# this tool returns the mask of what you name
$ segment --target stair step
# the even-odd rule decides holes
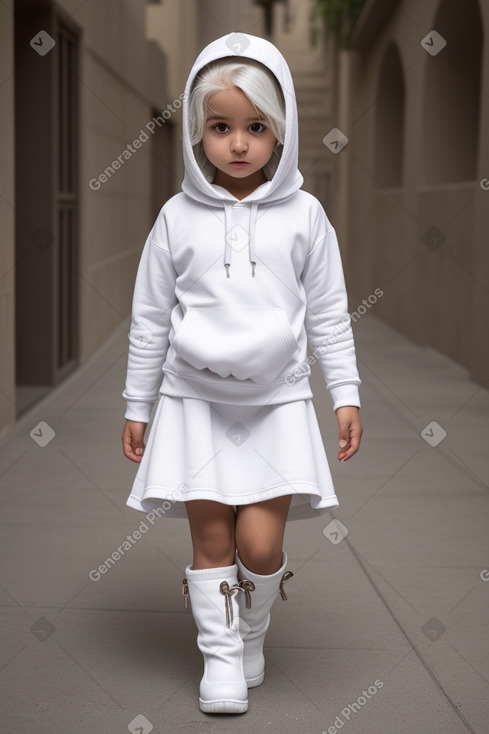
[[[287,59],[292,71],[297,101],[299,129],[299,168],[311,187],[322,190],[323,184],[313,182],[325,181],[331,174],[333,163],[331,153],[324,145],[322,141],[324,137],[334,126],[334,118],[332,110],[333,97],[332,78],[331,70],[325,71],[317,66],[313,69],[296,71],[293,67],[302,65],[305,57],[300,55],[300,47],[294,47],[294,53],[287,55],[285,48],[283,52]],[[304,48],[304,54],[310,49]]]

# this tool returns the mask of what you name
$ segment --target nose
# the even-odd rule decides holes
[[[242,153],[246,151],[248,147],[248,143],[247,142],[246,137],[243,133],[239,132],[233,136],[231,143],[231,147],[232,151],[238,153]]]

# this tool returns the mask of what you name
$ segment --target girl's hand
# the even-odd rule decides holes
[[[126,420],[122,435],[122,445],[124,455],[129,459],[137,463],[141,462],[145,447],[143,441],[144,434],[146,429],[147,423]]]
[[[345,406],[337,409],[336,413],[339,429],[339,434],[338,434],[340,450],[337,455],[339,461],[346,461],[358,451],[363,430],[360,419],[359,408],[352,406]]]

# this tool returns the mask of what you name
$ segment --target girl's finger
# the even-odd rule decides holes
[[[349,429],[349,437],[346,445],[342,447],[338,454],[338,461],[346,461],[358,451],[360,446],[360,441],[362,433],[362,429],[357,427],[358,426],[354,426]]]
[[[122,438],[122,442],[123,452],[126,457],[127,458],[136,463],[140,462],[142,458],[142,454],[144,453],[144,447],[133,448],[133,440],[130,434],[123,433]]]

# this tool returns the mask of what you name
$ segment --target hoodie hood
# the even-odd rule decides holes
[[[224,212],[224,264],[229,278],[233,243],[231,234],[232,224],[232,207],[236,204],[249,205],[250,211],[248,249],[254,277],[256,264],[254,250],[255,227],[259,206],[284,201],[297,192],[303,184],[303,178],[298,168],[298,127],[296,97],[292,78],[287,64],[283,56],[273,44],[262,38],[242,33],[231,33],[216,40],[207,46],[198,56],[191,70],[186,84],[183,102],[183,150],[185,174],[182,184],[182,191],[193,199],[208,206],[222,208]],[[253,59],[263,64],[274,74],[282,90],[285,102],[285,112],[286,126],[284,143],[279,163],[273,177],[253,191],[250,195],[240,200],[220,186],[214,186],[205,176],[195,157],[190,138],[188,104],[189,96],[194,80],[203,67],[215,60],[229,57],[232,61],[240,58]]]

